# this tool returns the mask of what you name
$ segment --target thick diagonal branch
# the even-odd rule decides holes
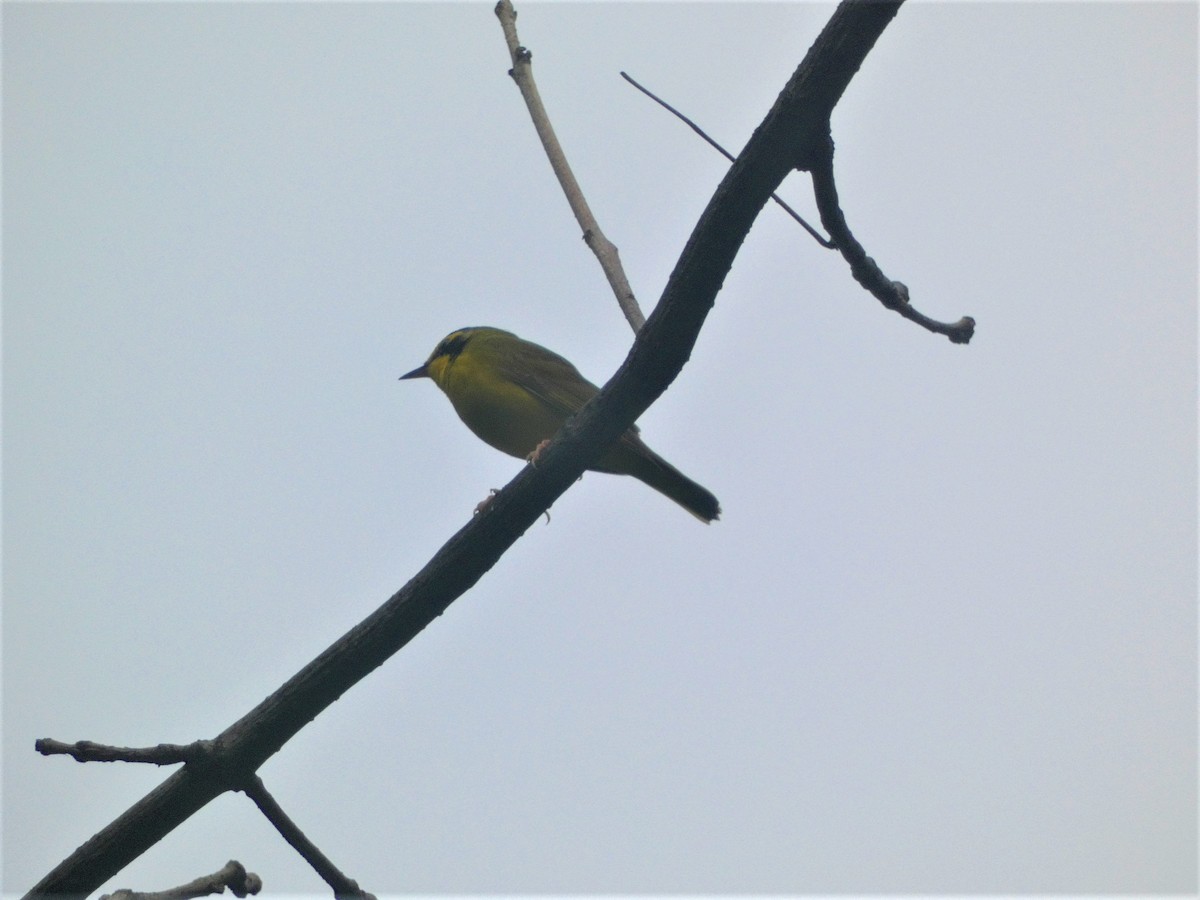
[[[468,590],[609,445],[669,386],[687,360],[704,321],[756,216],[786,175],[824,135],[829,114],[874,43],[895,14],[899,4],[844,2],[839,6],[774,105],[716,191],[692,233],[660,299],[620,369],[592,402],[566,424],[539,459],[537,468],[526,467],[483,512],[459,531],[410,582],[377,610],[214,740],[211,759],[186,765],[68,857],[34,887],[30,894],[88,894],[212,799],[227,790],[239,790],[251,773],[337,698],[396,652]]]

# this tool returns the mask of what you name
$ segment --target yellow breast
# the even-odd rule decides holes
[[[443,370],[430,374],[448,396],[460,418],[480,439],[503,452],[522,459],[526,458],[540,442],[553,436],[566,419],[551,410],[541,401],[516,383],[500,375],[481,355],[472,353],[467,351],[445,364]]]

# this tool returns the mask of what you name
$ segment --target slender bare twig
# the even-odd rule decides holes
[[[582,231],[584,240],[595,254],[624,314],[635,333],[639,331],[645,319],[620,262],[618,249],[602,232],[566,159],[565,154],[556,136],[540,97],[532,72],[530,51],[520,44],[516,29],[516,13],[510,0],[499,0],[494,10],[500,21],[512,62],[509,72],[520,90],[551,165]]]
[[[812,176],[815,197],[822,221],[844,258],[849,263],[853,277],[887,307],[932,332],[945,335],[954,343],[967,344],[974,334],[975,320],[966,315],[953,323],[943,323],[928,317],[911,306],[907,287],[902,282],[890,280],[868,254],[851,232],[839,204],[837,189],[833,173],[833,144],[831,139],[826,139],[824,148],[815,152],[808,166]]]
[[[317,873],[332,889],[339,900],[353,898],[360,900],[375,900],[374,895],[361,890],[356,882],[338,869],[290,818],[266,788],[260,777],[255,775],[250,777],[242,787],[242,791],[247,795],[290,845],[308,862]]]
[[[220,871],[196,879],[186,884],[160,892],[139,892],[123,889],[101,896],[100,900],[185,900],[223,893],[227,886],[236,897],[241,898],[258,893],[262,887],[262,880],[257,874],[247,872],[241,863],[231,860]]]
[[[147,748],[130,748],[110,746],[84,740],[69,744],[48,738],[35,740],[35,750],[43,755],[69,755],[79,762],[116,762],[147,763],[161,766],[188,762],[196,759],[205,752],[204,742],[195,742],[189,745],[161,744]]]
[[[711,146],[724,156],[731,163],[735,161],[734,157],[712,138],[690,118],[646,88],[622,70],[621,77],[682,121]],[[776,193],[772,193],[770,198],[796,221],[822,246],[828,249],[835,249],[834,243],[823,236],[816,230]]]

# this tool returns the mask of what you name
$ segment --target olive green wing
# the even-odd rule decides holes
[[[520,347],[505,355],[499,366],[504,376],[524,389],[557,415],[565,419],[575,414],[599,392],[599,388],[583,376],[568,360],[541,346],[527,341],[521,341]],[[635,423],[623,434],[618,443],[627,446],[638,455],[649,452],[638,436],[639,428]]]
[[[568,360],[538,345],[522,340],[518,346],[507,350],[496,364],[503,376],[521,387],[554,412],[564,417],[572,415],[598,393],[598,388],[580,374]]]

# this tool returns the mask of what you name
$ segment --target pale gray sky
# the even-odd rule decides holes
[[[637,481],[593,474],[574,487],[469,595],[263,767],[265,783],[334,860],[372,892],[1195,892],[1197,879],[1196,4],[909,4],[889,26],[834,115],[839,189],[858,238],[927,315],[980,323],[968,348],[922,332],[862,293],[843,264],[772,208],[756,224],[679,382],[640,420],[649,444],[720,497],[725,516],[707,529]],[[433,384],[396,381],[460,325],[499,325],[560,351],[598,382],[618,367],[632,337],[570,218],[514,86],[492,5],[33,5],[3,4],[4,498],[3,892],[21,892],[164,777],[163,771],[36,757],[36,737],[141,745],[214,736],[390,595],[521,465],[473,439]],[[557,131],[647,310],[726,165],[686,129],[618,79],[624,68],[738,150],[828,18],[831,5],[521,5],[519,25]],[[324,890],[240,794],[216,801],[107,885],[159,890],[240,859],[276,894]],[[786,197],[810,211],[808,179],[793,174]]]

